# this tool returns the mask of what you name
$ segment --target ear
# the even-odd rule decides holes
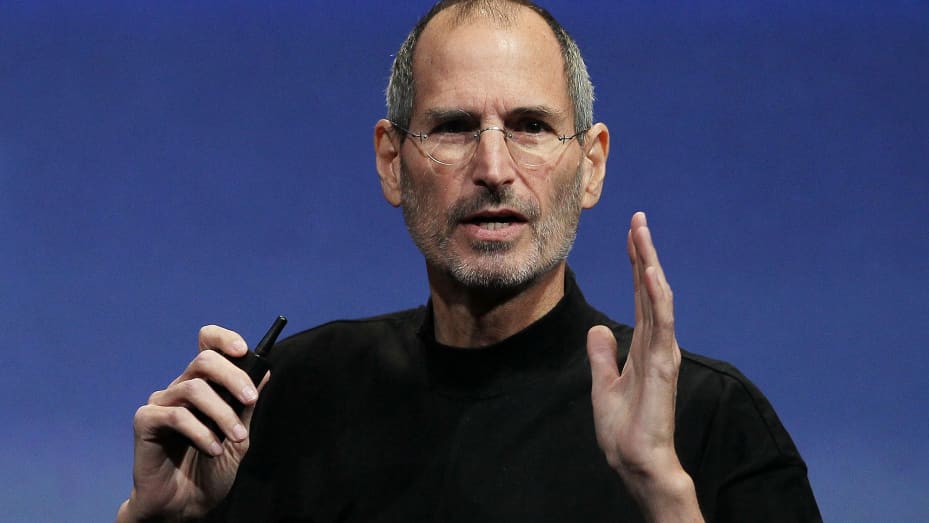
[[[377,122],[374,131],[374,142],[376,165],[384,197],[394,207],[399,206],[401,202],[400,177],[400,157],[399,153],[400,143],[396,135],[393,131],[392,124],[387,119],[382,119]]]
[[[600,198],[606,171],[606,163],[609,152],[609,131],[605,124],[597,123],[588,130],[584,145],[585,157],[582,161],[584,165],[584,194],[582,200],[582,208],[589,209],[596,205]]]

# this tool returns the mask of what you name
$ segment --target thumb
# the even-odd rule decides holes
[[[617,343],[611,330],[603,325],[598,325],[589,329],[587,337],[587,351],[591,367],[592,383],[594,390],[610,386],[620,375],[616,359],[617,351]]]

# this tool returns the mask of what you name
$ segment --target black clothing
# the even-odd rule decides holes
[[[591,376],[585,349],[587,329],[600,323],[611,327],[620,345],[620,367],[630,344],[632,328],[615,323],[588,305],[569,274],[565,296],[551,312],[525,330],[496,345],[479,349],[459,349],[440,345],[434,338],[431,310],[428,306],[365,320],[332,322],[293,336],[274,348],[273,377],[261,396],[251,427],[251,446],[242,463],[231,492],[213,516],[220,521],[395,522],[604,522],[641,521],[640,513],[616,472],[609,468],[595,438],[590,396]],[[680,371],[675,442],[681,462],[694,481],[700,505],[708,521],[820,521],[820,517],[798,452],[766,399],[744,376],[727,364],[684,352]]]

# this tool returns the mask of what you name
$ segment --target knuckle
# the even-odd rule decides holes
[[[202,391],[204,386],[206,386],[206,382],[201,378],[193,378],[178,384],[179,391],[183,396],[188,398],[196,396]]]
[[[165,420],[168,426],[175,427],[179,426],[184,419],[184,415],[183,414],[185,411],[179,408],[169,408],[165,414]]]
[[[133,418],[133,429],[134,433],[138,435],[143,432],[144,427],[148,424],[147,421],[149,418],[145,409],[145,406],[138,408]]]
[[[163,390],[159,390],[152,393],[149,397],[147,401],[147,405],[153,405],[158,404],[161,396],[163,396],[164,392]],[[140,410],[146,406],[144,406],[139,409]]]
[[[200,375],[208,370],[217,355],[215,351],[211,350],[202,350],[191,362],[188,368],[191,371],[196,375]]]
[[[150,418],[153,409],[151,405],[146,404],[139,407],[136,411],[133,417],[133,424],[134,428],[138,429],[140,425],[145,424],[146,420]]]

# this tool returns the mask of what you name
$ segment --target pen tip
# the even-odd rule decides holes
[[[287,319],[283,316],[279,315],[275,320],[270,328],[258,345],[255,352],[258,356],[263,356],[267,355],[279,335],[287,322]]]

